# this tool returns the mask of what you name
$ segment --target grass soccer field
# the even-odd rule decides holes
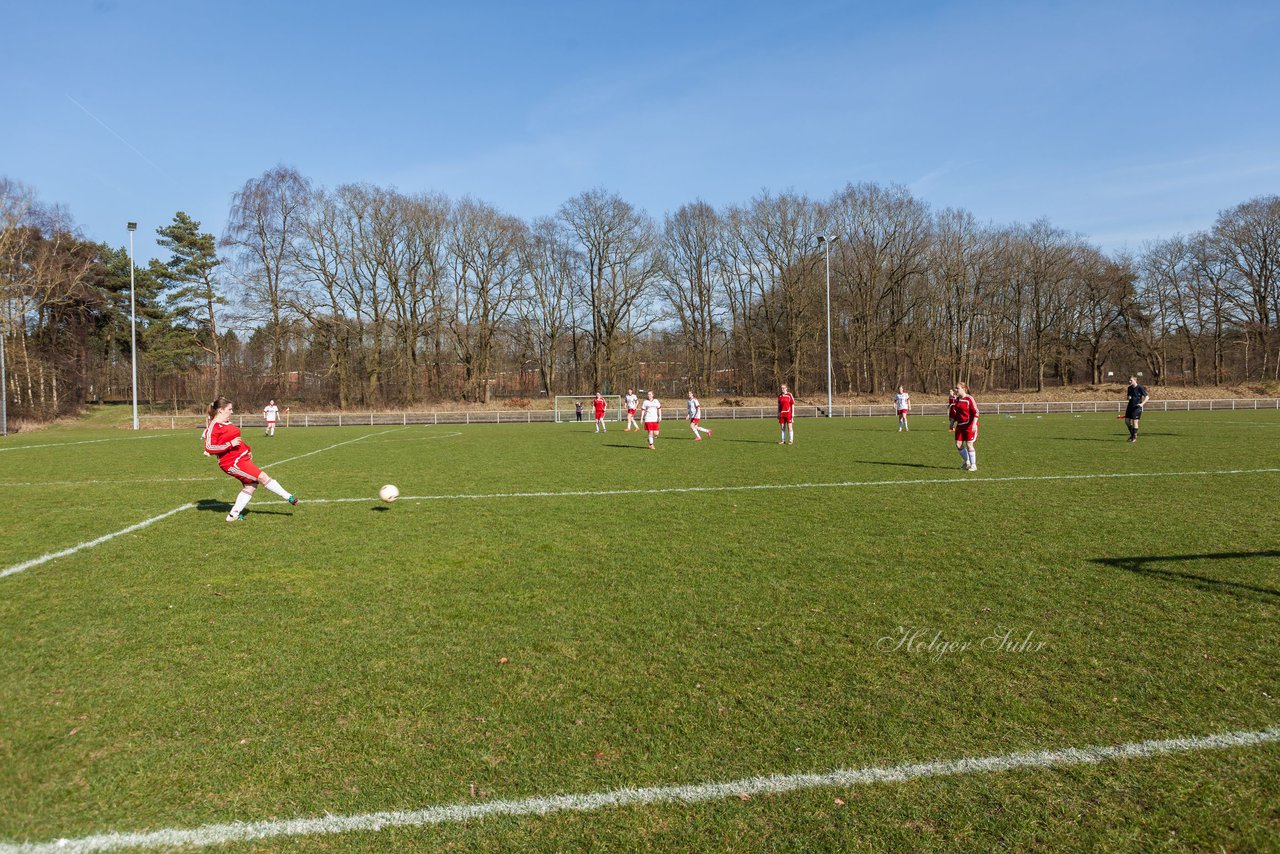
[[[887,417],[798,422],[796,445],[780,447],[772,421],[714,421],[712,439],[695,444],[684,423],[666,422],[655,453],[618,425],[597,436],[589,424],[291,429],[269,440],[248,429],[255,460],[302,500],[295,509],[260,489],[243,523],[222,521],[238,486],[201,453],[197,431],[60,430],[0,439],[0,850],[75,850],[215,844],[256,851],[679,849],[716,850],[1275,850],[1280,847],[1280,413],[1273,412],[1149,413],[1136,445],[1113,415],[985,417],[976,474],[963,472],[942,418],[917,418],[905,434]],[[388,481],[405,497],[387,506],[375,494]]]

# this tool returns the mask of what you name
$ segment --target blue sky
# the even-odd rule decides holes
[[[66,204],[88,237],[124,245],[126,220],[139,221],[138,258],[155,254],[154,231],[183,209],[220,236],[231,196],[245,181],[282,162],[323,186],[360,182],[480,198],[524,218],[553,213],[569,197],[596,186],[612,190],[658,217],[698,198],[716,205],[747,201],[762,189],[798,191],[822,200],[849,182],[899,183],[936,208],[963,207],[985,222],[1025,222],[1044,217],[1110,251],[1141,248],[1143,241],[1209,227],[1218,211],[1259,195],[1280,193],[1280,3],[982,2],[616,2],[150,2],[146,0],[53,0],[7,5],[0,173],[34,187],[43,201]]]

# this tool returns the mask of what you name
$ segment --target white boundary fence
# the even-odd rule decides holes
[[[446,425],[554,422],[554,412],[550,410],[481,411],[454,412],[351,413],[302,413],[282,415],[279,425],[287,427],[343,426]],[[1071,413],[1118,413],[1126,410],[1124,400],[1102,401],[978,403],[983,415],[1015,415]],[[1206,411],[1280,409],[1280,398],[1257,398],[1251,399],[1151,400],[1144,408],[1144,412],[1173,411]],[[759,419],[776,417],[775,406],[754,407],[703,407],[704,417],[710,419]],[[202,428],[206,421],[204,415],[150,415],[140,417],[141,425],[149,429],[169,429]],[[836,417],[891,416],[897,412],[891,403],[832,407],[832,414]],[[914,404],[911,416],[947,415],[946,403]],[[825,407],[798,404],[795,409],[796,417],[820,417],[825,415]],[[264,423],[262,415],[237,415],[233,418],[238,427],[261,427]],[[686,420],[687,414],[684,405],[665,420]]]

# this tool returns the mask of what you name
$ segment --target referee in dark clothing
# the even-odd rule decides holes
[[[1132,443],[1137,441],[1142,410],[1149,397],[1146,389],[1138,383],[1136,377],[1130,376],[1126,392],[1128,401],[1124,419],[1129,431],[1130,435],[1127,441]]]

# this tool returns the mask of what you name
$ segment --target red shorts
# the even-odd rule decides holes
[[[658,432],[660,427],[660,422],[644,422],[644,430],[652,432]]]
[[[632,408],[627,409],[628,416],[634,416],[636,413],[636,409]]]
[[[900,417],[905,415],[910,411],[907,409],[898,409],[896,414]]]
[[[697,425],[701,422],[699,418],[690,418],[690,423],[693,425]]]
[[[789,424],[793,423],[793,414],[779,414],[778,420],[780,424]]]
[[[955,431],[955,437],[957,441],[971,442],[976,440],[978,436],[978,422],[974,420],[965,425],[958,425]]]
[[[221,458],[219,463],[224,472],[245,484],[255,484],[259,482],[262,474],[261,470],[254,464],[248,451],[238,453],[233,451]]]

